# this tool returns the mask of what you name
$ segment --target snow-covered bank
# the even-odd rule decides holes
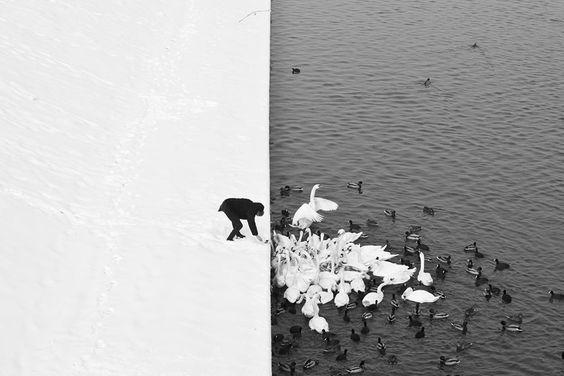
[[[263,375],[270,374],[269,249],[249,238],[231,243],[224,241],[230,229],[228,220],[216,210],[225,197],[247,197],[265,204],[268,211],[269,193],[268,145],[269,12],[260,12],[238,22],[252,11],[270,9],[267,1],[222,2],[197,0],[143,3],[133,2],[76,4],[72,2],[16,2],[0,5],[0,23],[3,69],[0,88],[0,111],[4,123],[0,130],[0,197],[3,261],[0,265],[1,332],[0,369],[11,375]],[[260,234],[268,236],[268,215],[257,220]]]

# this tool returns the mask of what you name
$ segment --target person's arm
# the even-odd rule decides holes
[[[249,215],[247,221],[252,234],[255,236],[258,236],[258,233],[255,221],[255,218],[254,213],[253,215]]]
[[[257,239],[259,241],[262,243],[266,243],[268,241],[265,241],[259,234],[258,236],[258,232],[255,221],[255,216],[253,215],[249,215],[248,219],[247,219],[249,227],[251,231],[251,232]]]

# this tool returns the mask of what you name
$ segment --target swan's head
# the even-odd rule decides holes
[[[401,297],[402,297],[403,300],[406,300],[407,296],[411,294],[413,291],[414,290],[410,287],[408,287],[404,292]]]
[[[315,190],[320,188],[320,184],[316,184],[311,188]]]

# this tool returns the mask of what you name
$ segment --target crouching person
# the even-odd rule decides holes
[[[264,205],[258,202],[254,202],[248,199],[242,198],[229,198],[224,200],[218,211],[223,211],[229,219],[231,221],[233,229],[227,238],[228,241],[232,241],[235,238],[242,238],[246,237],[239,232],[243,226],[241,220],[246,220],[250,229],[252,234],[261,242],[265,242],[258,233],[255,221],[255,216],[264,216]]]

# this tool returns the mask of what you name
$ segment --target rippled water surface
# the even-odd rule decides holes
[[[273,354],[273,374],[281,374],[277,362],[297,361],[299,372],[314,375],[336,374],[365,358],[367,374],[410,375],[452,374],[473,375],[504,375],[563,374],[564,362],[559,356],[564,349],[564,302],[549,302],[548,289],[564,292],[564,181],[564,1],[400,1],[272,1],[271,45],[271,170],[272,220],[277,222],[284,207],[292,213],[308,199],[312,184],[322,184],[317,195],[339,202],[339,210],[327,214],[319,228],[333,234],[340,228],[347,228],[349,220],[361,224],[369,237],[362,244],[383,244],[387,238],[395,246],[403,246],[403,234],[412,223],[421,225],[423,242],[431,247],[428,257],[450,253],[454,262],[444,282],[435,283],[448,297],[436,307],[451,314],[448,320],[431,324],[424,318],[428,336],[420,341],[414,338],[415,329],[407,327],[407,315],[414,306],[405,302],[398,311],[396,325],[386,325],[391,289],[385,289],[384,303],[369,322],[371,333],[356,344],[347,339],[352,327],[360,331],[362,307],[351,312],[352,323],[345,323],[332,301],[320,309],[349,352],[348,361],[338,364],[334,355],[323,355],[320,335],[310,331],[302,315],[281,314],[271,332],[286,333],[291,325],[302,324],[306,333],[289,355]],[[468,255],[462,251],[463,246],[476,240],[487,258],[476,261],[489,279],[513,295],[513,303],[504,306],[497,296],[487,302],[464,269]],[[524,315],[523,333],[501,335],[499,321],[506,315],[520,312]],[[471,319],[466,339],[450,327],[450,321],[463,321],[463,310],[474,304],[481,311]],[[399,365],[389,366],[375,349],[378,335],[388,344],[388,353],[398,355]],[[438,355],[459,356],[462,364],[451,370],[438,369]],[[304,192],[281,197],[278,189],[285,185],[304,185]],[[493,273],[495,257],[511,263],[511,270]],[[315,369],[304,372],[300,365],[310,356],[321,361]],[[474,343],[473,347],[456,355],[455,343],[463,339]],[[346,182],[363,180],[363,193],[346,188]],[[384,207],[398,211],[394,222],[383,214]],[[435,208],[435,216],[423,215],[423,205]],[[378,221],[378,227],[366,227],[369,217]],[[302,73],[293,75],[290,67],[299,67]],[[429,76],[431,87],[422,85]]]

